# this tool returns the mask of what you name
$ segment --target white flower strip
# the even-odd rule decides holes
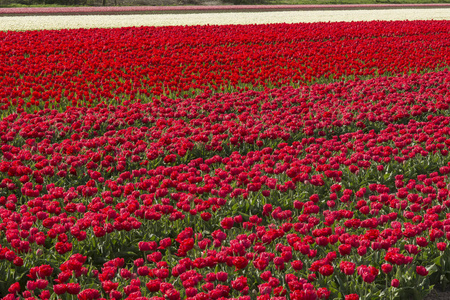
[[[216,13],[184,14],[136,14],[114,15],[73,15],[55,16],[51,15],[43,16],[10,16],[0,17],[0,30],[5,31],[37,30],[52,29],[93,28],[108,28],[150,26],[197,25],[254,24],[282,23],[319,22],[358,21],[387,20],[450,20],[450,8],[429,9],[401,9],[369,10],[338,10],[316,11],[287,11],[265,12],[238,12]]]

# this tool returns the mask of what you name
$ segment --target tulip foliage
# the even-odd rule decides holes
[[[450,21],[417,21],[413,22],[373,22],[138,28],[13,32],[0,33],[1,102],[0,141],[0,274],[0,295],[6,299],[150,299],[155,300],[258,299],[421,299],[437,284],[444,286],[450,281],[450,253],[447,244],[450,239],[450,110]]]

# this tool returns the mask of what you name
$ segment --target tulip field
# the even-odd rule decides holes
[[[450,21],[353,22],[249,25],[146,27],[0,32],[0,293],[0,299],[94,299],[207,300],[422,299],[436,286],[445,289],[450,283],[450,29]]]

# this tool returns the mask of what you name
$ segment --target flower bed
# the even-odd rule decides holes
[[[6,8],[0,8],[0,15],[35,15],[42,14],[46,15],[57,14],[103,14],[126,13],[148,13],[167,12],[171,13],[175,12],[228,11],[268,11],[307,10],[331,10],[374,9],[416,8],[449,8],[450,4],[442,3],[430,3],[426,4],[383,4],[371,5],[367,4],[353,5],[222,5],[188,6],[121,6],[93,7],[28,7]]]
[[[423,298],[435,284],[445,285],[449,279],[448,241],[450,237],[449,207],[450,87],[448,31],[450,22],[420,21],[274,25],[137,28],[0,33],[3,80],[1,87],[0,159],[0,271],[5,275],[0,284],[0,292],[5,299],[20,297],[99,299],[335,299]]]
[[[175,11],[119,12],[115,13],[109,12],[87,14],[83,13],[51,14],[24,13],[24,15],[2,15],[0,25],[0,31],[50,30],[86,28],[112,28],[154,26],[220,25],[247,24],[277,24],[281,22],[291,24],[301,23],[375,21],[434,20],[450,20],[450,9],[445,7],[437,8],[403,8],[377,9],[361,8],[357,10],[277,10],[273,11],[267,10],[244,10],[238,11],[220,10],[192,11]]]

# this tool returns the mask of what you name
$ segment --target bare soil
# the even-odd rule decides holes
[[[423,299],[426,300],[450,300],[450,291],[448,288],[446,291],[442,291],[442,290],[438,288],[434,288],[429,295],[428,295]]]

